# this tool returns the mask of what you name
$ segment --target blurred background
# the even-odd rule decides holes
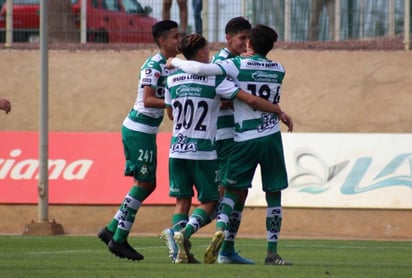
[[[324,41],[369,40],[380,38],[399,38],[405,43],[409,42],[409,36],[411,28],[411,9],[410,0],[245,0],[188,0],[179,2],[186,2],[187,13],[179,8],[178,0],[171,0],[170,17],[184,27],[184,14],[187,14],[187,26],[182,32],[187,33],[200,32],[211,42],[225,42],[224,28],[226,23],[230,18],[237,16],[247,17],[253,24],[261,23],[274,27],[279,34],[280,41],[289,42]],[[151,27],[155,21],[165,18],[162,0],[61,0],[57,1],[48,1],[48,10],[49,36],[51,40],[67,42],[140,43],[151,42]],[[9,45],[13,42],[38,42],[40,15],[40,0],[0,0],[2,7],[0,17],[0,41]],[[202,5],[200,10],[195,8],[195,2]],[[196,30],[196,19],[200,25]]]

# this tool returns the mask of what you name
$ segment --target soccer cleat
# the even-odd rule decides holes
[[[272,254],[268,254],[268,255],[265,259],[265,264],[268,265],[293,265],[292,262],[287,261],[281,258],[280,255],[273,253]]]
[[[252,260],[245,258],[241,257],[238,253],[234,252],[227,253],[223,251],[219,253],[218,258],[218,263],[221,264],[254,264],[256,263]]]
[[[196,259],[193,254],[190,253],[188,256],[188,263],[191,264],[200,264],[201,262]]]
[[[225,235],[223,231],[216,231],[214,234],[211,242],[207,248],[204,254],[204,263],[211,264],[212,264],[216,261],[218,254],[220,248],[223,242]]]
[[[113,237],[114,233],[108,230],[107,227],[103,227],[98,233],[98,238],[102,241],[107,245]]]
[[[178,248],[174,239],[174,230],[169,228],[164,230],[161,233],[160,238],[166,245],[169,251],[169,256],[172,260],[172,262],[175,262],[177,256],[178,250]]]
[[[130,260],[143,260],[144,256],[131,247],[127,241],[126,241],[122,243],[115,242],[114,240],[110,240],[109,244],[108,242],[108,247],[109,251],[116,255],[117,257],[122,258],[126,258]]]
[[[174,235],[174,239],[177,245],[178,252],[175,260],[175,263],[188,263],[189,259],[190,249],[191,245],[189,240],[185,238],[184,234],[181,232],[176,232]]]

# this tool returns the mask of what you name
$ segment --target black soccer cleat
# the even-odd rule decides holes
[[[277,254],[271,253],[272,254],[268,254],[264,261],[265,265],[283,265],[288,266],[293,265],[293,263],[285,260],[281,258],[281,256]]]
[[[103,241],[107,246],[112,238],[113,238],[114,234],[114,233],[108,230],[107,227],[103,227],[98,233],[98,238],[102,241]]]
[[[130,260],[137,260],[139,261],[144,259],[144,256],[131,247],[127,241],[126,241],[122,243],[115,242],[114,240],[110,240],[108,244],[108,247],[109,251],[116,255],[117,257],[122,258],[126,258]]]

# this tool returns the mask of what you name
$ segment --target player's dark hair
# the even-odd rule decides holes
[[[181,41],[179,45],[179,50],[184,56],[187,60],[193,59],[196,55],[197,51],[207,46],[207,41],[204,37],[199,34],[192,34],[185,36]]]
[[[229,20],[226,25],[225,28],[225,34],[236,34],[242,31],[246,30],[250,30],[252,27],[249,21],[245,18],[240,16],[241,17],[235,17]]]
[[[166,37],[171,29],[176,28],[178,28],[178,24],[174,21],[170,20],[164,20],[156,23],[152,26],[152,35],[154,40],[157,45],[158,43],[158,39],[161,37]]]
[[[266,56],[269,51],[273,48],[274,44],[277,40],[278,39],[278,35],[276,31],[270,27],[265,25],[258,24],[250,30],[249,35],[249,42],[255,53],[265,56]]]

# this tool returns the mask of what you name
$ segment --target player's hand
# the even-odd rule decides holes
[[[169,57],[171,58],[168,58],[165,66],[167,69],[172,69],[175,67],[172,65],[172,61],[173,57]]]
[[[10,101],[9,101],[5,99],[0,99],[0,110],[4,110],[6,113],[6,114],[10,112],[11,110],[11,105]]]
[[[249,49],[247,49],[247,51],[240,54],[241,57],[250,57],[254,55],[255,55],[255,53]]]
[[[288,132],[293,132],[293,122],[291,118],[284,112],[282,111],[279,117],[282,122],[288,127]]]

